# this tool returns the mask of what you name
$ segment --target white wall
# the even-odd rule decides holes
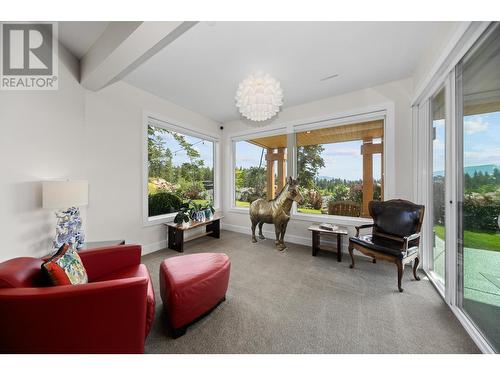
[[[445,58],[453,46],[451,42],[455,39],[457,35],[469,22],[441,22],[439,25],[439,29],[432,41],[432,44],[427,47],[422,55],[421,55],[413,74],[414,82],[414,88],[418,91],[424,87],[438,68],[439,61]]]
[[[391,198],[413,199],[413,182],[412,135],[412,123],[410,103],[413,91],[412,79],[404,79],[379,86],[300,105],[284,109],[270,124],[255,130],[265,130],[280,127],[280,124],[291,122],[299,122],[307,119],[352,111],[353,109],[369,107],[390,103],[394,107],[395,133],[395,193]],[[225,218],[223,222],[226,229],[250,233],[250,222],[248,213],[231,210],[231,193],[232,189],[231,178],[232,171],[231,160],[231,143],[230,138],[234,135],[251,128],[242,121],[234,121],[224,124],[223,177],[223,206]],[[289,223],[285,240],[299,243],[310,244],[310,234],[307,229],[311,222],[296,218],[292,218]],[[274,229],[268,225],[264,225],[264,230],[268,232],[267,236],[274,236]],[[318,218],[317,222],[323,220]],[[355,230],[350,226],[351,231]]]
[[[143,184],[142,176],[143,124],[143,110],[177,121],[186,125],[192,125],[193,129],[216,137],[220,136],[219,124],[213,121],[123,82],[119,82],[98,92],[87,91],[85,97],[87,173],[90,188],[87,224],[87,236],[89,240],[124,239],[128,242],[143,244],[144,253],[166,247],[166,228],[162,224],[151,226],[143,226],[142,198]]]
[[[3,244],[0,250],[0,261],[19,256],[45,256],[51,249],[51,243],[55,230],[55,219],[53,210],[41,209],[41,181],[47,179],[89,179],[89,206],[81,208],[87,240],[124,239],[128,242],[143,244],[145,251],[155,250],[166,246],[166,231],[162,225],[144,227],[142,220],[142,148],[143,110],[178,121],[216,137],[220,136],[219,124],[211,120],[122,82],[117,83],[98,92],[87,91],[78,83],[78,62],[60,45],[59,89],[54,91],[0,91],[0,235]]]
[[[41,181],[45,179],[62,178],[85,179],[84,151],[84,136],[85,132],[84,113],[84,90],[78,83],[78,63],[63,47],[59,45],[59,89],[54,91],[0,91],[0,236],[2,243],[0,250],[0,261],[14,257],[32,255],[37,256],[46,254],[50,251],[52,237],[55,233],[55,218],[52,210],[41,209]]]

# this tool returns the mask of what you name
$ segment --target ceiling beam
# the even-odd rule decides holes
[[[121,79],[144,62],[173,41],[196,24],[196,22],[167,21],[169,22],[112,22],[83,58],[81,62],[81,84],[89,90],[96,91],[108,85]]]

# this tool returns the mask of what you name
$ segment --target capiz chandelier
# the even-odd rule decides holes
[[[240,113],[246,118],[258,122],[268,120],[278,113],[283,102],[283,91],[280,86],[279,82],[268,74],[264,75],[261,71],[248,76],[240,83],[235,96],[236,105]]]

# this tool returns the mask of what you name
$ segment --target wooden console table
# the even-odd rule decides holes
[[[164,223],[168,228],[168,248],[175,250],[179,252],[183,252],[183,246],[185,241],[188,241],[205,236],[210,236],[216,238],[220,238],[220,221],[223,217],[220,213],[216,213],[212,219],[201,222],[194,221],[190,223],[187,227],[174,223]],[[205,225],[206,229],[205,232],[191,237],[185,240],[184,239],[184,232],[188,231],[195,228],[201,227]]]
[[[342,236],[347,236],[348,232],[347,228],[342,227],[338,227],[334,230],[329,230],[320,228],[320,226],[315,224],[316,225],[312,225],[308,228],[312,233],[312,256],[316,256],[319,250],[321,250],[320,245],[320,235],[336,235],[337,239],[337,259],[340,263],[342,259]]]

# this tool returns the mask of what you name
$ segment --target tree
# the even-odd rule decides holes
[[[298,178],[302,187],[309,188],[313,188],[315,184],[314,181],[318,173],[319,169],[325,167],[324,161],[321,155],[325,148],[321,145],[311,145],[307,146],[298,147],[297,152],[297,162]]]
[[[245,187],[250,187],[257,191],[264,191],[266,182],[266,170],[262,167],[249,167],[244,175],[245,179],[244,184]]]
[[[245,170],[241,167],[235,169],[235,185],[236,189],[241,189],[243,186],[244,188],[245,176]]]
[[[148,149],[149,171],[149,177],[159,177],[162,169],[164,153],[163,141],[159,131],[155,128],[148,126]]]

